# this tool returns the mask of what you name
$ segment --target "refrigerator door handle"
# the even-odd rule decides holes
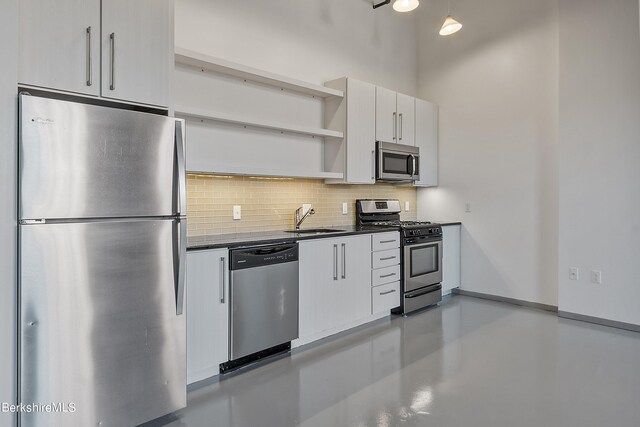
[[[176,119],[175,128],[175,137],[176,147],[178,183],[178,215],[182,216],[186,215],[186,187],[185,156],[184,150],[185,130],[185,121],[181,119]]]
[[[186,253],[187,245],[187,224],[185,219],[177,219],[177,243],[178,249],[175,253],[174,265],[177,265],[176,290],[176,315],[182,315],[184,310],[185,288]]]

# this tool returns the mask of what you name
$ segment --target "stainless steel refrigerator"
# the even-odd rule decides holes
[[[183,314],[186,242],[184,150],[184,123],[175,119],[153,114],[50,99],[22,94],[20,98],[19,205],[19,293],[20,297],[19,396],[23,404],[55,404],[60,412],[35,411],[21,413],[21,427],[42,426],[135,426],[186,406],[186,328]]]

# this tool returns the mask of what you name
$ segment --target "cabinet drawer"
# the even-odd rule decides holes
[[[388,311],[400,305],[400,281],[378,286],[372,288],[372,314]]]
[[[379,251],[391,249],[400,247],[400,232],[389,232],[387,233],[378,233],[372,235],[373,240],[372,251]]]
[[[388,283],[394,282],[400,280],[400,265],[395,265],[393,266],[372,270],[372,286],[377,286]]]
[[[387,267],[401,263],[400,262],[400,249],[398,248],[388,250],[375,252],[372,253],[372,268],[376,269],[379,268]]]

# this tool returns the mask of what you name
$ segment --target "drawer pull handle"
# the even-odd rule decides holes
[[[396,275],[396,273],[392,273],[388,274],[380,276],[380,278],[386,278],[391,277]]]
[[[391,243],[393,243],[397,241],[394,239],[392,240],[387,240],[379,242],[382,244]]]
[[[381,261],[391,260],[396,258],[396,256],[389,256],[391,257],[380,258]]]
[[[380,292],[381,297],[383,295],[385,295],[390,294],[396,292],[396,291],[397,290],[393,289],[385,292]]]

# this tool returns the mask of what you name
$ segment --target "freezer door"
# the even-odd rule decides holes
[[[177,132],[175,119],[157,115],[37,97],[21,94],[19,174],[20,178],[19,219],[70,219],[154,216],[169,216],[179,214],[180,184],[184,177],[179,171],[177,147],[181,134]]]
[[[134,221],[20,225],[20,401],[24,403],[61,404],[69,410],[71,403],[76,412],[58,413],[34,412],[21,414],[21,427],[134,426],[186,406],[186,333],[185,316],[176,314],[179,301],[179,257],[183,255],[179,244],[182,224],[179,220]]]

